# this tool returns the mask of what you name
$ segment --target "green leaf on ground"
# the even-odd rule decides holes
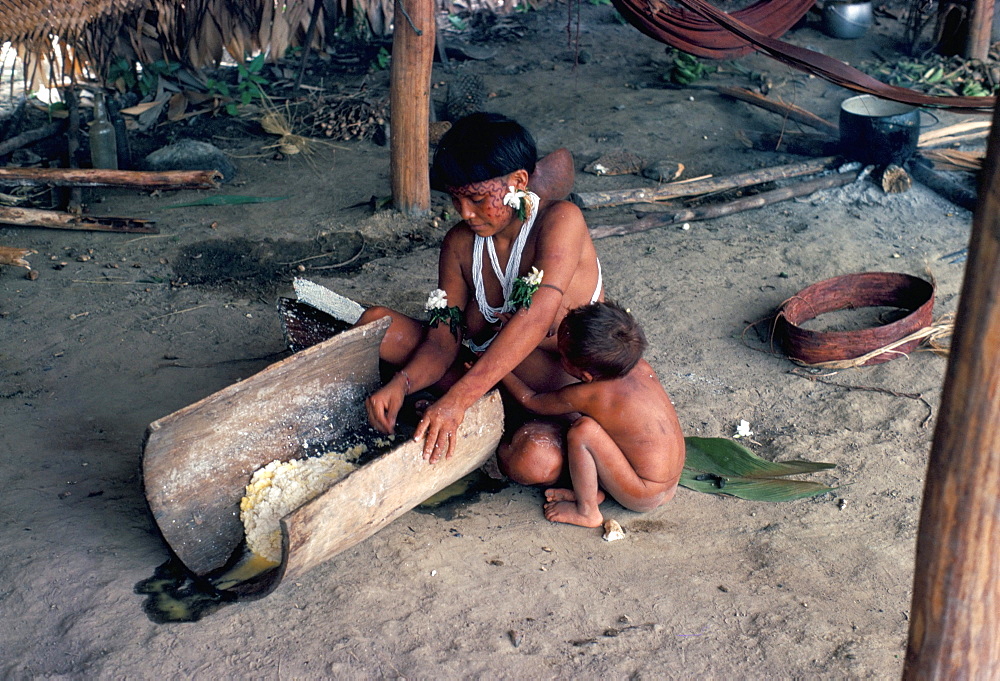
[[[686,441],[686,460],[679,484],[695,491],[713,494],[726,494],[749,500],[779,502],[814,496],[827,492],[834,488],[815,482],[784,479],[785,476],[809,473],[833,468],[834,464],[795,460],[784,462],[772,462],[762,459],[735,441],[724,438],[687,437]]]
[[[288,196],[276,197],[261,197],[234,195],[211,195],[200,200],[188,203],[170,205],[164,207],[165,209],[202,206],[212,206],[235,205],[261,203],[279,201],[289,198]]]

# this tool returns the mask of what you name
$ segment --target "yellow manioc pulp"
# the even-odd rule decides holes
[[[367,451],[368,447],[362,444],[343,452],[331,452],[318,457],[289,460],[285,462],[275,460],[254,472],[240,505],[240,516],[244,526],[248,548],[255,554],[275,563],[279,563],[281,559],[281,540],[279,520],[326,490],[357,467],[352,462]]]

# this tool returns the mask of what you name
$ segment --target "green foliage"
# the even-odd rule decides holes
[[[136,71],[135,64],[123,57],[110,64],[108,72],[107,80],[109,84],[113,85],[121,92],[129,92],[135,89],[138,84],[138,77]]]
[[[255,99],[265,100],[266,96],[262,87],[270,83],[261,73],[264,65],[265,53],[262,52],[248,62],[237,64],[238,79],[235,86],[231,86],[226,82],[212,78],[206,79],[206,86],[209,94],[225,101],[224,109],[229,115],[236,116],[239,112],[239,107],[250,103]]]
[[[675,49],[672,52],[673,62],[670,68],[664,77],[667,81],[676,85],[685,86],[690,85],[704,76],[706,72],[705,66],[697,57]]]
[[[449,14],[448,16],[448,20],[452,27],[459,31],[467,31],[467,24],[462,18],[457,15]]]
[[[597,6],[603,5],[608,6],[612,4],[610,0],[588,0],[589,4]]]
[[[389,68],[391,61],[391,54],[385,47],[381,47],[373,60],[371,66],[372,70],[378,70],[380,71]]]
[[[180,68],[180,63],[169,63],[164,60],[158,60],[150,64],[142,65],[141,70],[138,80],[138,87],[140,94],[144,97],[156,91],[158,86],[160,77],[171,78]]]
[[[976,81],[968,80],[962,84],[961,93],[963,96],[978,97],[983,97],[991,95],[990,91],[985,88],[982,83]]]
[[[68,115],[68,108],[65,102],[60,101],[49,103],[47,109],[50,123],[52,119],[59,118],[66,118]]]
[[[686,458],[680,484],[692,490],[712,494],[726,494],[749,500],[779,502],[814,496],[831,491],[830,487],[814,482],[783,479],[787,476],[810,473],[833,468],[833,464],[795,460],[784,462],[770,462],[760,458],[738,443],[724,438],[686,437]]]
[[[958,56],[947,56],[928,54],[920,59],[862,62],[859,67],[864,72],[887,84],[905,87],[937,96],[962,96],[977,97],[990,96],[1000,84],[993,61],[968,60]]]

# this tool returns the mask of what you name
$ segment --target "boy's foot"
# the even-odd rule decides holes
[[[545,490],[545,497],[547,502],[554,502],[563,501],[576,502],[577,498],[574,490],[563,488],[550,488]],[[604,491],[598,490],[597,499],[598,504],[603,503],[606,497]]]
[[[559,522],[587,527],[600,527],[603,523],[603,516],[595,505],[594,514],[585,514],[580,511],[576,503],[571,501],[554,501],[544,504],[544,515],[550,522]]]

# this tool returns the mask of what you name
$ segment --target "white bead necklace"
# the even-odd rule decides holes
[[[501,270],[495,248],[493,237],[475,236],[473,252],[472,272],[477,304],[487,322],[493,324],[499,322],[499,315],[513,311],[513,306],[509,301],[514,283],[518,275],[522,253],[538,212],[539,196],[529,191],[527,197],[528,203],[528,214],[512,247],[505,272]],[[491,306],[486,299],[485,289],[483,283],[483,247],[485,243],[493,270],[501,284],[504,300],[500,307]]]

